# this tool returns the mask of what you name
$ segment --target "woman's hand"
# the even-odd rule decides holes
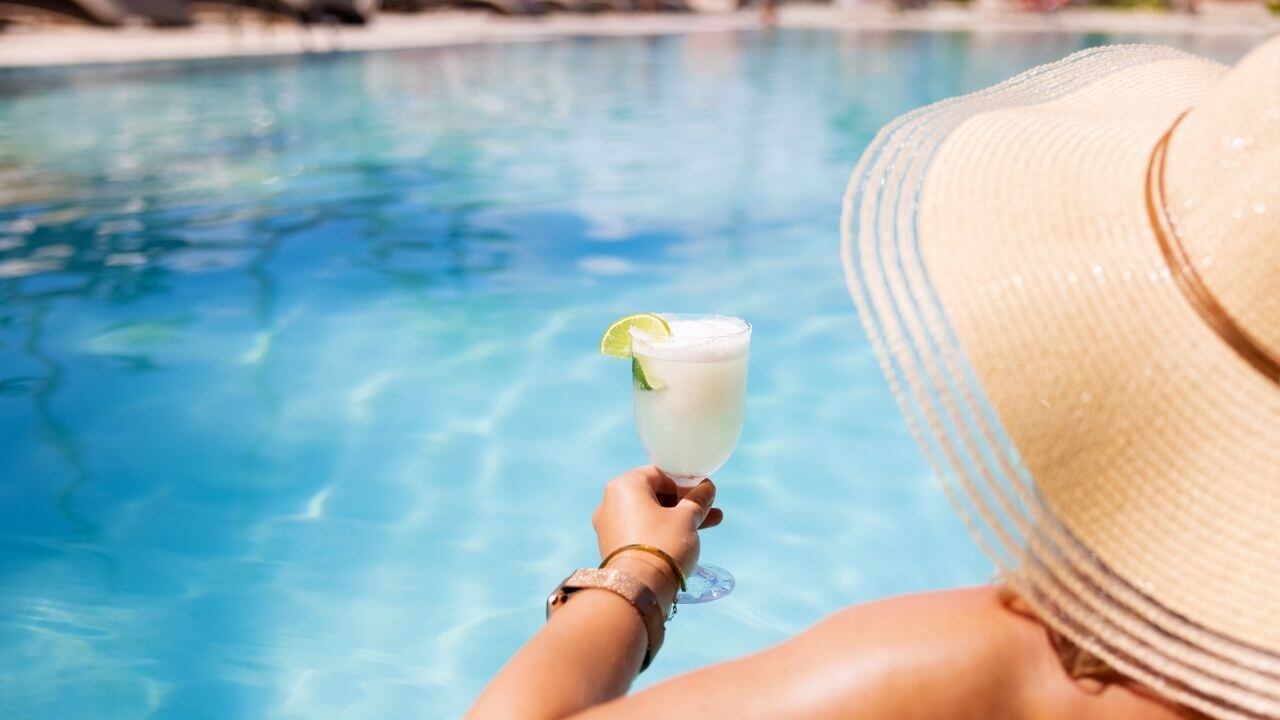
[[[712,508],[715,496],[715,486],[709,479],[690,489],[679,488],[654,466],[645,466],[622,473],[607,484],[603,500],[592,517],[602,558],[623,545],[644,544],[657,546],[670,555],[687,575],[697,564],[699,552],[698,529],[717,526],[723,518],[722,511]],[[610,566],[628,571],[650,584],[661,597],[674,596],[676,581],[666,563],[654,555],[641,551],[626,551],[610,562]],[[655,577],[664,578],[663,587],[653,587]]]

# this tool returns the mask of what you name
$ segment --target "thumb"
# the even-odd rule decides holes
[[[708,479],[703,481],[687,492],[677,504],[675,509],[686,514],[691,520],[694,527],[698,527],[703,522],[710,511],[714,502],[716,491],[715,484]]]

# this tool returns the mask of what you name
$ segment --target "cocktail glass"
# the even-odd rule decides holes
[[[742,429],[751,325],[738,318],[718,315],[660,314],[670,327],[671,336],[654,335],[637,328],[631,328],[634,414],[638,435],[652,463],[682,488],[693,487],[721,468],[735,448]],[[700,565],[687,579],[687,590],[678,595],[679,603],[702,603],[718,599],[732,591],[735,581],[729,572],[714,565]]]

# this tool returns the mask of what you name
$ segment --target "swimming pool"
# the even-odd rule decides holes
[[[152,64],[0,73],[0,718],[365,718],[458,716],[508,655],[541,624],[544,595],[571,569],[594,561],[589,515],[605,479],[644,460],[631,425],[629,367],[596,355],[599,333],[616,316],[649,309],[737,314],[755,323],[746,427],[738,452],[718,476],[726,524],[704,536],[704,559],[732,569],[739,587],[727,600],[680,611],[662,654],[638,685],[778,641],[842,605],[888,594],[984,581],[988,572],[908,438],[845,294],[836,249],[840,194],[860,150],[880,124],[910,107],[986,85],[1086,46],[1133,39],[1066,35],[857,34],[800,30],[562,41],[274,60]],[[1244,54],[1245,40],[1173,38],[1168,41],[1227,61]]]

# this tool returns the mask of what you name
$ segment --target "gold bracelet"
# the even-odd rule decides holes
[[[676,577],[680,591],[686,591],[686,577],[673,557],[657,546],[642,544],[630,544],[619,547],[608,554],[600,564],[598,568],[605,568],[612,559],[622,552],[630,550],[638,550],[650,553],[660,558],[666,562]]]

